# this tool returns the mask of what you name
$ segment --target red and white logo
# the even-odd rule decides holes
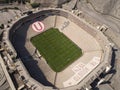
[[[33,30],[37,32],[42,32],[44,29],[44,24],[42,22],[38,21],[32,24],[32,26]]]

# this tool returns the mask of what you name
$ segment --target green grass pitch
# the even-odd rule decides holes
[[[49,65],[55,72],[59,72],[66,68],[66,67],[72,63],[82,55],[82,50],[67,37],[57,29],[53,28],[50,29],[32,38],[31,37],[31,41],[33,44],[38,50],[40,54],[44,57]]]

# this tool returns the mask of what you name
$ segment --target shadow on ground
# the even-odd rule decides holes
[[[27,34],[28,29],[30,25],[34,22],[38,20],[38,19],[31,21],[23,24],[21,28],[20,26],[12,35],[12,39],[11,41],[17,53],[17,58],[21,58],[22,61],[28,71],[31,76],[32,77],[36,80],[42,84],[46,86],[49,86],[56,87],[53,85],[49,82],[47,80],[40,68],[39,68],[37,60],[36,61],[28,51],[25,46],[25,45]]]

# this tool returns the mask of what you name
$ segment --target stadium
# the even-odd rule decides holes
[[[23,75],[27,81],[28,79],[29,85],[27,86],[33,85],[33,84],[37,86],[35,90],[51,90],[55,89],[66,90],[74,90],[79,89],[81,90],[89,87],[92,82],[103,72],[105,72],[110,65],[111,55],[112,55],[111,50],[111,48],[108,39],[98,30],[88,24],[83,20],[77,17],[77,16],[70,12],[62,9],[56,8],[57,9],[51,8],[47,8],[38,11],[28,16],[27,15],[20,18],[19,20],[15,21],[8,32],[8,40],[10,45],[11,43],[11,48],[16,55],[16,57],[20,59],[22,61],[20,66],[24,69],[22,70],[26,73],[20,72],[19,72],[22,77]],[[19,70],[19,66],[17,69]]]

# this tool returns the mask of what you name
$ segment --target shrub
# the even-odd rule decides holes
[[[4,29],[4,24],[1,24],[0,27],[2,29]]]
[[[40,3],[33,3],[31,4],[32,8],[36,8],[40,6]]]
[[[18,7],[14,7],[15,10],[19,10],[19,8]]]

